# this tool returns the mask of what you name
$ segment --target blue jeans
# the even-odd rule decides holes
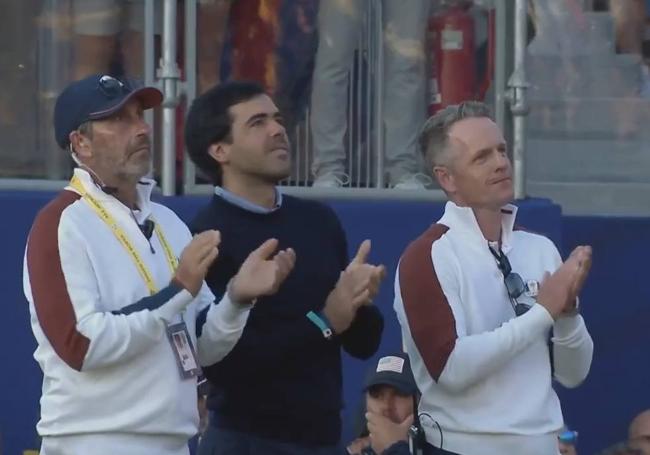
[[[210,425],[206,430],[200,441],[197,455],[340,455],[345,453],[345,449],[340,445],[321,447],[317,447],[303,446],[292,443],[275,441],[258,437],[254,435],[215,427]]]

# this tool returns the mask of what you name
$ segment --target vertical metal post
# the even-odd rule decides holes
[[[178,89],[177,85],[180,78],[180,72],[176,60],[177,53],[176,26],[177,17],[175,0],[164,0],[163,11],[163,25],[162,56],[157,76],[161,80],[164,97],[162,108],[162,193],[167,196],[175,194],[175,162],[176,140],[176,107],[178,103]]]
[[[348,90],[347,97],[347,107],[345,113],[347,121],[347,153],[349,158],[347,161],[347,175],[350,176],[350,183],[352,187],[356,180],[353,174],[354,169],[353,165],[355,153],[360,153],[360,150],[355,149],[356,144],[354,140],[356,131],[361,131],[354,124],[354,118],[352,114],[354,111],[354,99],[353,95],[354,77],[359,74],[357,67],[359,59],[355,58],[351,66],[350,71],[347,76],[347,86]]]
[[[304,129],[303,127],[304,135],[304,148],[305,154],[304,175],[303,186],[309,186],[310,171],[310,167],[312,162],[311,155],[312,148],[310,138],[311,126],[310,122],[311,116],[311,112],[309,107],[307,107],[305,114]],[[299,185],[298,181],[295,185]]]
[[[507,102],[506,96],[507,76],[507,55],[508,51],[507,40],[507,23],[506,0],[496,0],[494,3],[496,20],[495,21],[495,73],[494,77],[495,113],[495,118],[496,122],[502,130],[505,130]]]
[[[363,178],[365,179],[365,188],[370,188],[374,187],[374,183],[373,164],[375,160],[373,153],[375,146],[372,134],[379,134],[374,125],[375,122],[373,117],[374,107],[374,102],[373,95],[376,88],[374,83],[376,70],[377,69],[375,64],[377,51],[377,46],[374,46],[375,41],[374,20],[373,8],[370,6],[366,6],[366,13],[364,17],[364,30],[362,47],[365,51],[367,64],[363,73],[362,56],[358,61],[359,79],[359,91],[363,94],[362,99],[365,103],[360,103],[357,109],[361,112],[362,124],[360,124],[358,129],[359,133],[358,141],[360,152],[364,154],[366,158]]]
[[[185,37],[185,67],[185,97],[187,110],[197,95],[197,0],[185,0],[185,25],[184,29]],[[183,174],[183,187],[185,193],[189,193],[196,183],[196,171],[194,166],[187,153],[184,153]]]
[[[295,182],[297,183],[301,181],[302,175],[301,169],[303,168],[302,158],[305,152],[304,145],[305,147],[303,129],[300,124],[296,123],[292,132],[287,132],[291,138],[291,133],[293,133],[293,139],[292,143],[293,151],[293,161],[296,167]],[[304,179],[305,182],[309,179],[309,174],[305,174]],[[290,185],[291,181],[291,177],[290,175],[288,182]]]
[[[509,81],[511,109],[513,117],[513,146],[514,180],[515,198],[520,199],[526,197],[526,179],[525,168],[527,115],[529,111],[527,96],[527,89],[529,85],[526,79],[527,27],[527,0],[515,0],[515,16],[514,65],[515,69]]]
[[[146,86],[153,86],[156,84],[155,75],[155,17],[154,6],[155,0],[145,0],[143,7],[144,9],[144,34],[143,38],[144,52],[144,70],[143,81]],[[154,110],[146,110],[144,114],[145,120],[151,127],[155,127]],[[157,145],[156,143],[158,138],[156,134],[151,134],[152,150],[157,150]],[[151,161],[154,161],[154,154],[152,153]]]
[[[348,77],[349,81],[348,86],[349,95],[347,108],[350,113],[356,113],[354,120],[352,115],[348,115],[348,135],[350,139],[350,145],[348,154],[350,163],[350,168],[351,186],[362,187],[361,182],[365,179],[367,183],[370,178],[370,167],[363,168],[362,159],[364,155],[363,144],[363,137],[364,131],[362,123],[363,113],[362,107],[364,80],[364,76],[368,79],[369,72],[363,72],[363,56],[366,51],[368,42],[368,7],[364,5],[365,11],[357,11],[359,22],[365,26],[363,32],[359,33],[356,54]],[[354,168],[353,161],[356,161],[356,176],[352,177]]]
[[[374,144],[376,160],[376,174],[375,183],[377,188],[383,188],[385,184],[385,163],[384,142],[385,133],[383,116],[384,106],[384,57],[383,16],[383,8],[382,1],[372,1],[368,3],[373,5],[375,12],[371,26],[375,27],[375,37],[376,41],[375,46],[377,50],[376,56],[375,73],[376,84],[374,93],[375,101],[375,139]]]
[[[144,54],[145,58],[144,65],[144,84],[148,86],[155,84],[155,4],[155,0],[145,0],[144,5]]]
[[[38,111],[38,133],[37,146],[40,150],[41,156],[45,156],[46,165],[45,169],[46,178],[55,180],[67,177],[69,173],[66,154],[61,152],[54,139],[50,125],[57,96],[66,84],[72,79],[71,62],[73,57],[72,52],[72,45],[63,26],[62,17],[67,17],[71,7],[70,1],[48,0],[43,2],[41,15],[38,28],[37,55]]]

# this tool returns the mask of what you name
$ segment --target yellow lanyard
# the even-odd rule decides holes
[[[113,216],[103,207],[99,201],[86,191],[78,177],[74,176],[70,182],[70,186],[79,192],[82,197],[88,202],[90,206],[111,230],[117,239],[131,257],[146,285],[151,295],[155,294],[158,290],[153,279],[151,274],[140,255],[122,228],[117,223]],[[166,259],[172,274],[174,273],[177,266],[177,260],[158,223],[154,223],[155,231],[164,251]]]

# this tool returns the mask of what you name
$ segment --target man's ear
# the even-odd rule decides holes
[[[229,161],[230,147],[226,144],[222,142],[217,142],[219,143],[214,143],[210,145],[208,149],[208,153],[215,161],[221,165],[226,163]]]
[[[451,172],[449,168],[445,166],[433,166],[433,173],[441,188],[448,194],[452,194],[456,192],[456,185],[454,176]]]
[[[75,130],[69,134],[70,143],[75,153],[81,158],[92,158],[92,148],[90,139],[79,132],[80,131]]]

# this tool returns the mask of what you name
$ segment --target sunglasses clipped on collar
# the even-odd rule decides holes
[[[507,257],[499,247],[498,253],[489,244],[488,246],[491,253],[497,261],[497,266],[502,273],[504,278],[504,283],[512,306],[516,316],[520,316],[526,313],[531,307],[530,305],[518,302],[517,300],[526,290],[526,285],[521,277],[518,273],[512,271],[511,265]]]

